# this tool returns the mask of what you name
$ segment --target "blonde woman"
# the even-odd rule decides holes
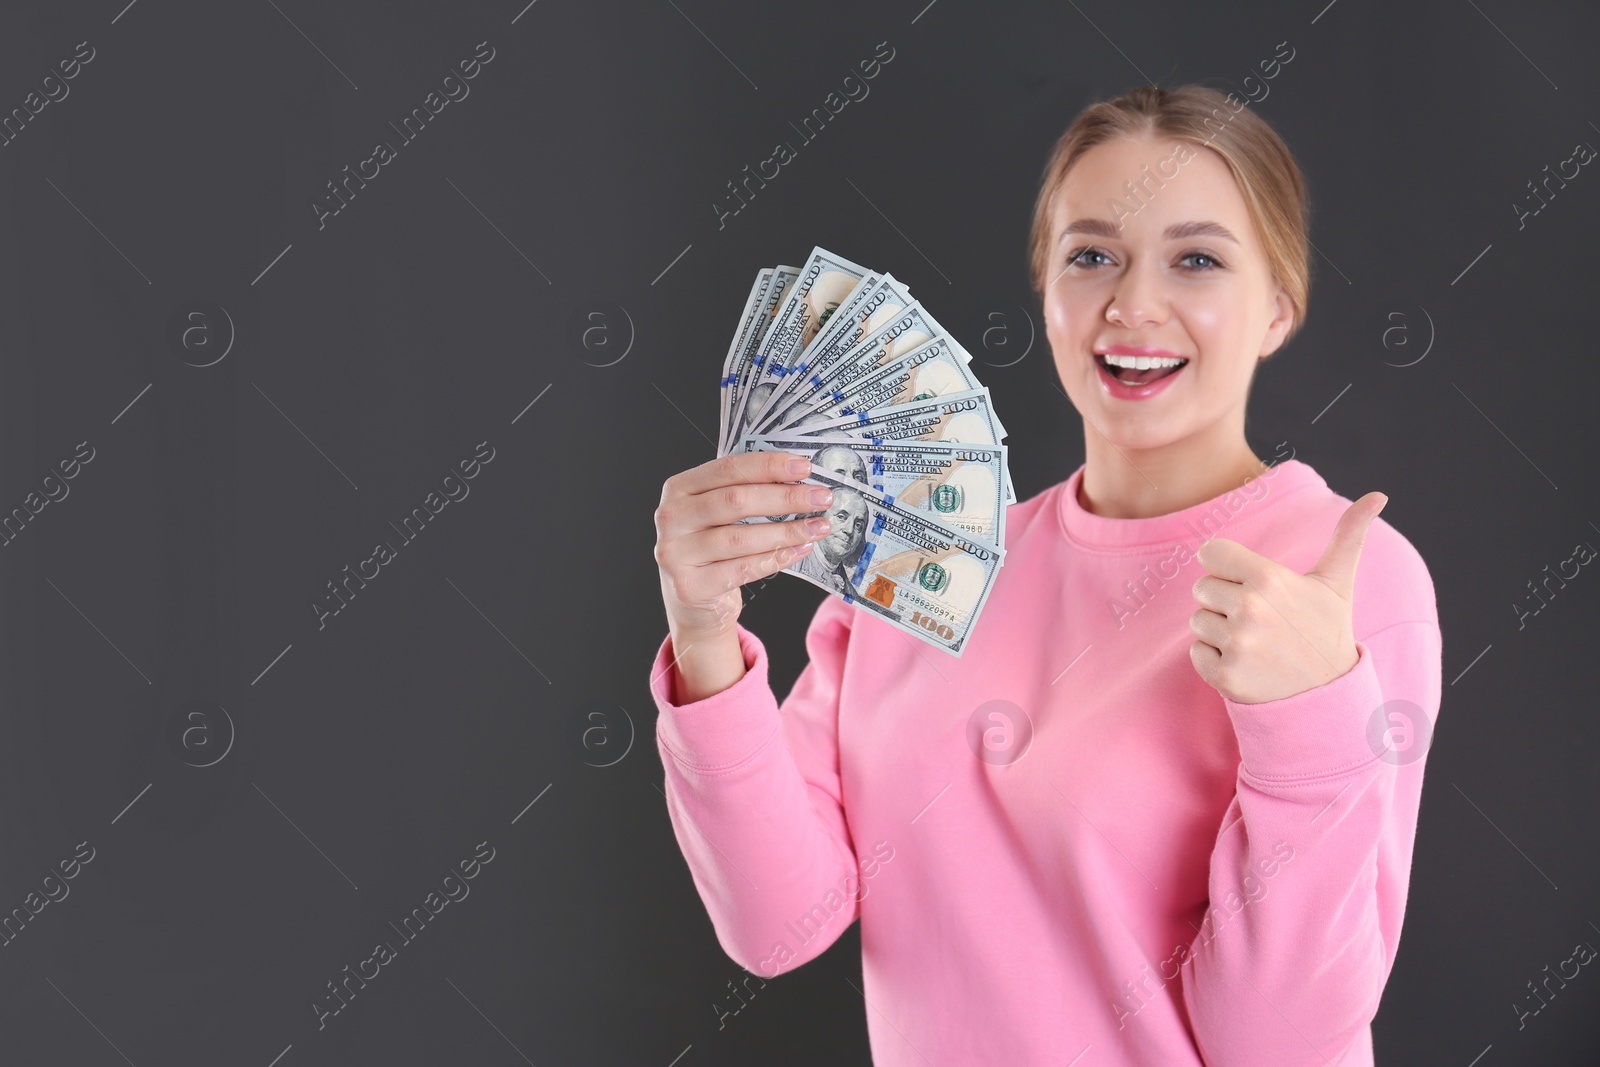
[[[1029,250],[1057,375],[1084,424],[1086,461],[1066,479],[1008,509],[1007,560],[962,657],[940,656],[836,596],[822,600],[805,635],[809,661],[781,706],[768,683],[764,644],[738,621],[742,585],[789,565],[821,536],[807,521],[741,525],[739,517],[823,510],[781,452],[725,456],[667,479],[655,518],[668,631],[650,674],[670,820],[723,949],[740,965],[767,979],[814,959],[859,917],[866,1017],[874,1062],[882,1067],[1058,1064],[1237,1067],[1358,1067],[1374,1063],[1370,1028],[1399,945],[1428,739],[1441,701],[1441,643],[1433,581],[1415,547],[1378,515],[1386,496],[1342,497],[1285,445],[1265,463],[1245,443],[1245,411],[1254,374],[1305,322],[1309,284],[1307,199],[1302,175],[1281,138],[1255,113],[1207,88],[1144,88],[1086,108],[1060,138],[1043,172]]]

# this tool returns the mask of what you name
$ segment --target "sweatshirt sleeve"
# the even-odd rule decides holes
[[[769,977],[819,956],[859,914],[856,856],[843,811],[837,742],[840,688],[854,609],[831,595],[817,609],[805,637],[809,660],[780,708],[768,680],[768,658],[762,641],[740,623],[737,629],[747,673],[726,689],[692,703],[677,705],[671,634],[662,642],[649,682],[658,710],[656,736],[665,774],[665,797],[675,835],[724,952],[747,971]]]
[[[1336,1067],[1351,1048],[1369,1047],[1371,1024],[1393,965],[1405,909],[1426,752],[1441,700],[1441,636],[1433,604],[1405,598],[1426,620],[1393,621],[1357,641],[1358,661],[1346,674],[1314,689],[1287,698],[1248,705],[1225,700],[1242,755],[1234,795],[1211,855],[1208,908],[1189,952],[1181,988],[1198,1047],[1210,1067]]]

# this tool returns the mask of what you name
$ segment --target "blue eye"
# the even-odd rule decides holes
[[[1069,255],[1067,262],[1067,266],[1071,266],[1077,263],[1086,256],[1091,255],[1104,256],[1103,252],[1091,246],[1086,246],[1078,249]]]
[[[1085,257],[1095,256],[1110,259],[1103,251],[1093,246],[1084,246],[1073,251],[1067,258],[1065,267],[1081,266],[1087,268],[1102,265],[1097,262],[1086,262]],[[1197,259],[1206,260],[1206,265],[1189,267],[1190,272],[1205,273],[1224,268],[1224,264],[1210,253],[1201,251],[1191,251],[1180,257],[1179,262]]]

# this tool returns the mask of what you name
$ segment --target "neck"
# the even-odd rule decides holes
[[[1266,468],[1244,440],[1241,426],[1235,432],[1215,434],[1212,440],[1189,438],[1153,448],[1139,449],[1114,445],[1088,426],[1085,469],[1078,491],[1079,504],[1087,511],[1107,518],[1148,518],[1176,512],[1227,493]]]

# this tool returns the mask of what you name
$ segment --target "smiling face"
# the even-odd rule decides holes
[[[1086,421],[1120,449],[1194,448],[1218,453],[1242,447],[1245,403],[1257,359],[1277,350],[1292,324],[1293,305],[1275,281],[1240,192],[1226,163],[1212,150],[1161,138],[1117,139],[1091,147],[1073,165],[1051,206],[1051,252],[1043,298],[1047,334],[1065,392]],[[1189,361],[1158,394],[1142,399],[1119,398],[1104,382],[1093,353],[1118,344],[1158,348]],[[1125,187],[1130,181],[1141,190],[1142,206]],[[1092,450],[1097,435],[1086,432]]]

